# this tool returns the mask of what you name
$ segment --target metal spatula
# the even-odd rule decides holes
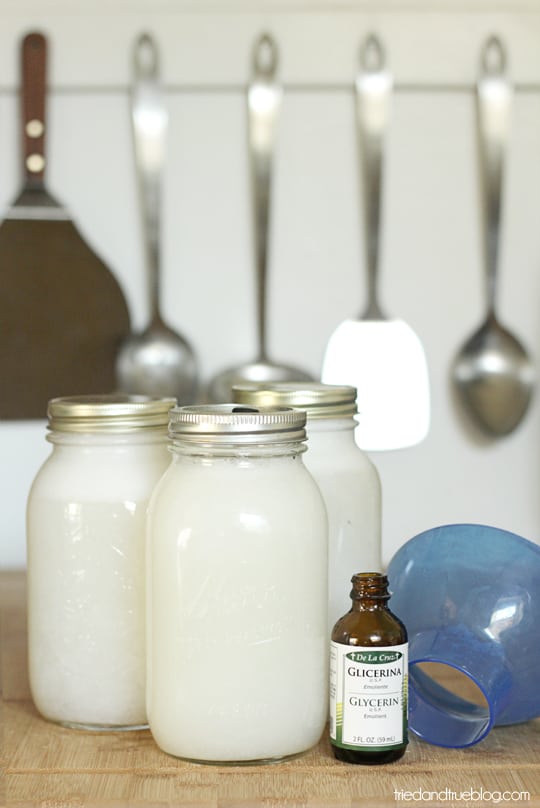
[[[387,319],[382,312],[377,297],[380,234],[383,143],[388,117],[392,78],[384,63],[384,51],[378,39],[370,34],[361,49],[361,70],[356,81],[357,116],[365,221],[366,262],[368,286],[368,301],[366,309],[360,319],[349,319],[341,323],[330,337],[323,363],[322,382],[354,385],[358,390],[359,425],[356,431],[356,443],[366,450],[391,450],[413,445],[423,440],[428,432],[430,419],[429,381],[425,353],[418,337],[403,320]]]
[[[109,392],[115,389],[115,358],[119,345],[129,330],[129,313],[121,287],[113,274],[82,237],[64,206],[59,204],[48,191],[45,184],[46,158],[46,105],[47,41],[43,33],[31,32],[21,42],[21,73],[23,185],[20,194],[8,212],[0,228],[0,317],[1,329],[0,352],[0,419],[45,418],[48,399],[56,396],[91,394]]]

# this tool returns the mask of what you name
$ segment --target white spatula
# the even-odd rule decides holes
[[[356,80],[356,93],[359,148],[364,199],[366,259],[368,287],[368,304],[360,320],[349,319],[340,324],[330,338],[323,362],[322,381],[326,383],[350,384],[358,388],[359,425],[356,430],[356,443],[364,450],[390,450],[414,445],[422,441],[428,433],[430,418],[429,381],[425,353],[418,337],[403,320],[388,319],[383,315],[377,299],[377,281],[379,257],[383,140],[388,118],[392,78],[384,63],[384,51],[378,39],[370,34],[361,49],[361,70]]]

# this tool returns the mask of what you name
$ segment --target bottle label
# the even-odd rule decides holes
[[[386,647],[364,647],[347,645],[331,642],[330,657],[330,736],[333,744],[342,748],[360,751],[384,751],[407,742],[407,695],[408,673],[408,643]]]

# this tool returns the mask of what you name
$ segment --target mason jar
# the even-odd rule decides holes
[[[349,608],[348,592],[342,583],[359,570],[382,571],[381,532],[381,485],[378,472],[368,455],[357,447],[353,436],[357,423],[356,387],[303,382],[246,384],[233,386],[233,400],[247,406],[281,406],[297,408],[307,412],[308,451],[305,456],[305,463],[317,482],[326,504],[329,524],[329,558],[328,575],[329,583],[328,624],[330,632],[339,617]]]
[[[48,402],[49,439],[53,450],[34,480],[27,504],[28,587],[28,634],[30,687],[36,707],[45,718],[71,727],[89,729],[132,729],[147,725],[145,702],[145,514],[151,491],[170,463],[167,441],[168,412],[175,403],[174,399],[113,395],[57,398]]]
[[[148,521],[148,713],[150,729],[159,747],[169,754],[194,761],[227,764],[271,761],[299,754],[319,742],[327,714],[327,528],[325,508],[319,489],[303,463],[305,414],[291,409],[214,406],[174,408],[170,421],[173,461],[152,495]]]

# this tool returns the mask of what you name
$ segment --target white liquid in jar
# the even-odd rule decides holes
[[[34,610],[31,651],[32,691],[38,709],[49,719],[63,721],[69,715],[69,723],[96,725],[140,725],[146,722],[145,700],[144,585],[144,506],[133,502],[113,504],[93,503],[66,503],[43,500],[34,502],[32,519],[39,522],[44,545],[32,549],[33,558],[40,568],[39,578],[33,584],[31,599],[48,607]]]
[[[29,662],[31,691],[38,710],[48,719],[70,725],[100,728],[136,727],[147,724],[145,701],[145,519],[148,500],[153,487],[171,459],[162,438],[158,443],[106,447],[90,443],[87,447],[57,446],[34,482],[27,513],[29,574],[28,578]]]
[[[320,493],[298,457],[276,457],[269,459],[212,458],[209,466],[190,458],[176,459],[153,495],[149,523],[151,632],[149,638],[148,706],[150,727],[159,747],[179,757],[216,762],[262,760],[300,753],[318,742],[324,727],[327,709],[326,520]]]
[[[357,448],[354,439],[354,422],[351,418],[338,420],[308,420],[308,450],[304,456],[304,461],[319,486],[325,502],[328,516],[329,532],[328,576],[329,582],[328,630],[330,634],[335,623],[350,607],[349,593],[351,576],[360,571],[378,571],[382,570],[381,545],[381,486],[378,473],[368,456]]]

